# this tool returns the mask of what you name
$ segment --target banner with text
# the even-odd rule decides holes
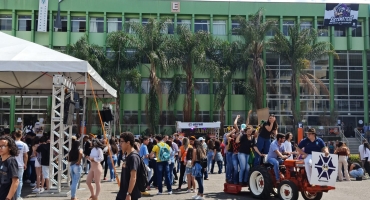
[[[327,26],[338,26],[353,27],[357,27],[359,4],[347,4],[341,3],[339,4],[326,4],[326,8],[324,18],[324,25]]]
[[[37,31],[40,32],[47,32],[47,26],[48,6],[48,0],[39,0],[39,5],[38,20]]]

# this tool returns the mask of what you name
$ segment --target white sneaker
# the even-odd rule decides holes
[[[201,196],[199,196],[195,199],[201,200],[205,199]]]
[[[191,193],[191,190],[189,189],[188,188],[187,193]]]
[[[172,191],[168,192],[168,195],[171,195],[172,193]]]
[[[197,195],[193,196],[192,195],[192,199],[195,199],[199,196]]]
[[[158,192],[157,195],[162,195],[162,193],[160,192]]]
[[[36,185],[36,183],[30,183],[31,188],[32,187],[35,187]]]
[[[32,193],[39,193],[40,191],[40,189],[38,188],[34,188],[36,189],[32,190]]]
[[[44,192],[46,190],[44,188],[40,188],[38,193],[40,194]]]
[[[24,199],[20,197],[18,198],[16,199],[18,200],[22,200]]]

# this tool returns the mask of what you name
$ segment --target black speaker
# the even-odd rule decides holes
[[[101,110],[99,111],[102,118],[103,123],[104,122],[108,122],[113,121],[113,117],[112,113],[110,109],[105,109],[107,110]]]

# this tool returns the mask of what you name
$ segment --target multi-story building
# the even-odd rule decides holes
[[[74,43],[86,33],[90,42],[102,46],[109,56],[111,49],[106,44],[107,34],[113,31],[122,30],[132,34],[129,22],[147,23],[149,18],[170,18],[174,24],[168,28],[167,34],[173,34],[178,24],[188,24],[191,30],[195,32],[201,30],[208,31],[216,37],[230,41],[235,41],[241,38],[232,30],[238,26],[237,16],[248,17],[260,8],[264,8],[265,20],[274,19],[282,32],[288,37],[288,27],[300,23],[302,28],[313,28],[326,31],[321,32],[317,40],[331,42],[339,56],[339,60],[328,56],[312,64],[308,70],[325,84],[330,92],[329,96],[322,92],[312,95],[301,89],[301,111],[306,124],[311,125],[319,125],[322,116],[328,116],[331,110],[336,110],[339,119],[349,126],[355,127],[359,121],[369,122],[369,95],[368,78],[370,74],[369,49],[369,6],[364,4],[359,6],[357,27],[328,26],[324,25],[325,4],[313,3],[268,3],[224,1],[184,1],[174,2],[163,0],[142,0],[138,1],[124,0],[65,0],[60,3],[62,29],[54,29],[58,6],[58,0],[49,0],[48,13],[47,32],[37,32],[39,0],[20,0],[14,1],[0,0],[0,31],[56,50],[63,51],[67,45]],[[278,56],[265,51],[264,56],[266,67],[266,84],[265,105],[269,107],[270,111],[278,116],[279,125],[291,124],[290,97],[290,87],[291,73],[288,65],[280,60]],[[149,90],[148,71],[145,66],[141,66],[142,80],[141,89],[137,92],[122,86],[121,110],[124,115],[121,123],[135,127],[140,127],[141,132],[145,128],[148,119],[145,114],[145,98]],[[213,105],[215,82],[210,74],[195,73],[194,79],[195,87],[195,96],[200,105],[199,120],[204,121],[216,121],[220,119],[220,113]],[[245,116],[249,108],[243,93],[238,86],[238,82],[246,80],[246,73],[240,73],[235,75],[233,83],[229,88],[225,106],[226,112],[225,124],[232,124],[232,120],[239,114]],[[9,120],[8,107],[10,100],[24,107],[16,107],[17,111],[24,110],[38,117],[47,109],[47,97],[41,97],[25,98],[21,104],[18,97],[0,94],[2,99],[0,106],[0,125]],[[175,119],[182,121],[183,98],[184,91],[173,110],[169,111],[164,102],[163,113],[166,117],[161,120],[162,125],[174,125]],[[163,82],[164,96],[169,83],[169,76],[159,75]],[[266,36],[267,40],[275,34],[271,31]],[[319,83],[315,83],[320,92]]]

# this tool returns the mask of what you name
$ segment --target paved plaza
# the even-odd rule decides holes
[[[352,199],[360,200],[368,198],[370,195],[370,180],[362,180],[364,181],[338,182],[336,184],[336,190],[330,191],[328,193],[324,193],[323,200]],[[237,195],[223,193],[223,186],[225,173],[221,174],[212,174],[209,176],[209,180],[204,181],[205,191],[205,199],[221,199],[240,200],[253,199],[247,188],[243,188],[243,192]],[[140,199],[145,200],[181,200],[190,199],[196,193],[186,193],[186,190],[179,192],[174,191],[172,195],[165,194],[160,196],[156,196],[157,190],[153,189],[150,192],[151,196],[143,197]],[[102,189],[99,200],[115,200],[118,189],[118,184],[106,181],[102,181]],[[28,184],[24,183],[22,195],[26,200],[70,200],[70,197],[50,197],[36,196],[35,194],[31,194],[31,189]],[[86,200],[90,195],[89,191],[85,182],[86,176],[83,176],[80,188],[77,192],[77,197],[81,200]],[[303,200],[304,199],[300,196],[299,200]],[[278,198],[270,198],[274,200]],[[120,172],[119,168],[116,169]],[[177,186],[173,186],[175,189]],[[109,171],[108,176],[109,178]]]

